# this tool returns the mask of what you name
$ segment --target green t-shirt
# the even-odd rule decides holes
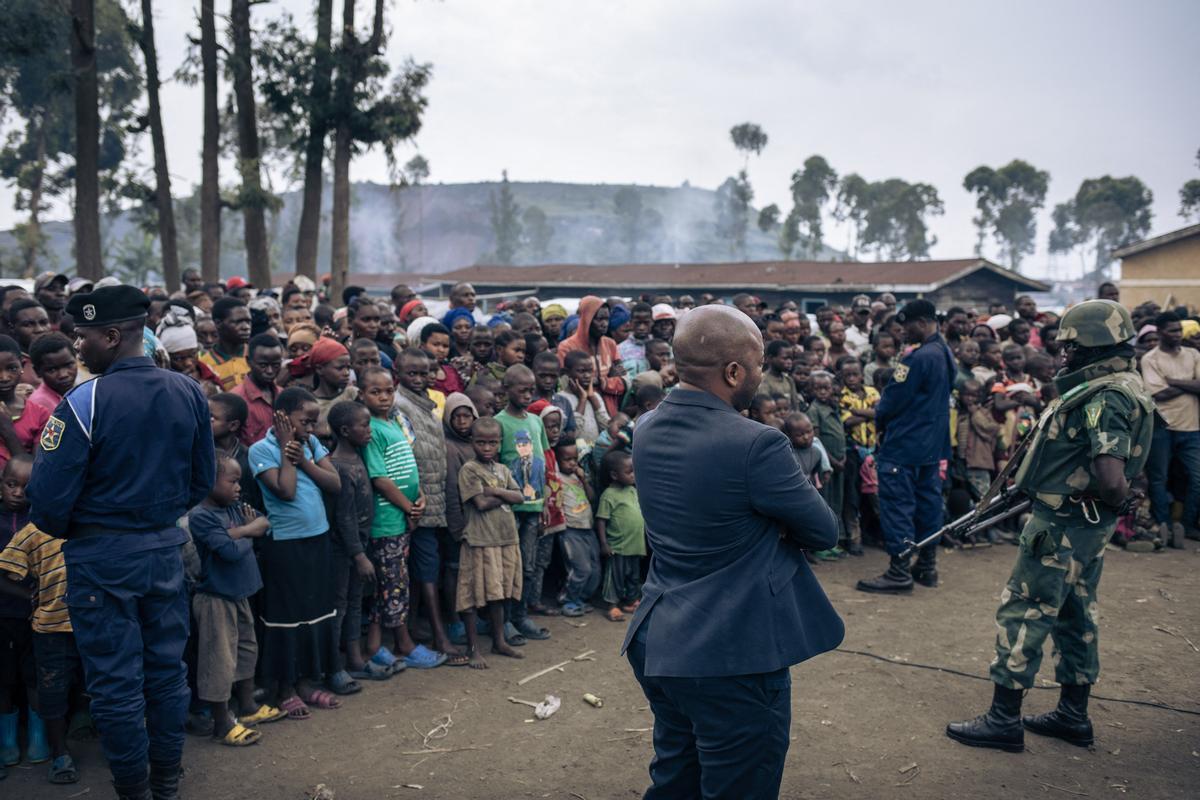
[[[521,418],[510,415],[507,408],[493,417],[501,425],[502,435],[499,462],[508,468],[523,494],[530,501],[513,506],[514,512],[542,512],[546,490],[546,464],[544,454],[550,447],[540,417],[527,413]]]
[[[363,450],[363,457],[370,479],[381,477],[390,478],[409,500],[415,502],[419,495],[419,476],[411,445],[401,424],[393,419],[384,420],[372,416],[370,420],[371,440]],[[380,492],[374,491],[375,512],[371,530],[371,538],[382,538],[402,535],[407,531],[407,519],[403,510],[389,501]]]
[[[629,556],[645,556],[646,552],[644,522],[639,503],[636,486],[620,486],[614,484],[605,490],[601,496],[595,515],[596,518],[606,520],[606,538],[610,548],[614,554]]]

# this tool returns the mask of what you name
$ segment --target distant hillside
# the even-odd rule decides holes
[[[540,249],[526,230],[516,263],[716,262],[740,258],[716,232],[715,191],[687,186],[674,188],[635,185],[648,221],[633,255],[621,235],[613,198],[624,185],[545,183],[510,183],[510,187],[522,214],[532,206],[544,211],[551,233]],[[397,189],[365,181],[353,185],[351,225],[351,271],[374,273],[440,273],[490,259],[494,244],[490,220],[489,197],[500,188],[498,183],[438,184]],[[155,260],[157,244],[134,227],[129,213],[104,220],[105,263],[115,270]],[[291,271],[300,211],[300,192],[285,193],[282,209],[268,220],[275,271]],[[181,260],[185,267],[197,264],[199,249],[198,215],[194,197],[177,201]],[[245,274],[240,214],[223,213],[222,275]],[[72,272],[72,236],[70,222],[47,223],[50,253],[44,267]],[[744,257],[753,261],[780,258],[774,233],[764,234],[756,228],[757,210],[752,210]],[[319,270],[327,272],[329,261],[330,188],[326,186]],[[17,250],[11,233],[0,233],[0,259],[9,273]],[[845,255],[825,247],[815,258],[834,261]]]

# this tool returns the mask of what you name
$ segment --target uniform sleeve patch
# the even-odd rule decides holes
[[[1096,429],[1103,409],[1103,404],[1099,403],[1093,403],[1086,406],[1085,410],[1086,426],[1091,429]]]
[[[43,451],[52,451],[58,448],[61,442],[62,436],[65,430],[65,423],[55,416],[51,416],[45,425],[40,438],[40,445]]]
[[[894,368],[892,379],[897,382],[905,382],[909,373],[909,367],[903,363]]]

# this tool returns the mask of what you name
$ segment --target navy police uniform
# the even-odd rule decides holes
[[[91,699],[91,710],[117,787],[144,785],[150,764],[171,768],[181,760],[189,695],[182,658],[190,620],[180,548],[188,536],[176,521],[208,494],[215,480],[215,459],[207,401],[196,383],[182,374],[157,368],[148,357],[117,359],[102,375],[69,391],[45,427],[27,490],[32,520],[42,531],[67,540],[64,545],[68,584],[67,601]],[[145,316],[148,303],[143,293],[130,286],[113,286],[73,297],[68,309],[80,327],[133,321]]]
[[[953,354],[940,334],[935,333],[904,358],[894,371],[892,381],[885,387],[876,410],[876,425],[880,440],[876,454],[881,525],[888,554],[896,557],[904,551],[907,541],[918,541],[940,529],[943,517],[941,463],[951,458],[949,407],[951,388],[957,368]],[[918,303],[925,305],[912,310],[932,314],[933,306],[926,301],[917,300],[906,305],[901,315]]]

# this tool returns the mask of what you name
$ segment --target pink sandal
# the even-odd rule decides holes
[[[299,694],[301,700],[309,705],[321,709],[336,709],[341,707],[341,704],[335,695],[327,691],[319,689],[312,689],[306,696]]]
[[[311,712],[309,708],[299,696],[293,695],[280,703],[279,708],[286,713],[288,720],[294,720],[298,721],[307,720],[311,717]]]

